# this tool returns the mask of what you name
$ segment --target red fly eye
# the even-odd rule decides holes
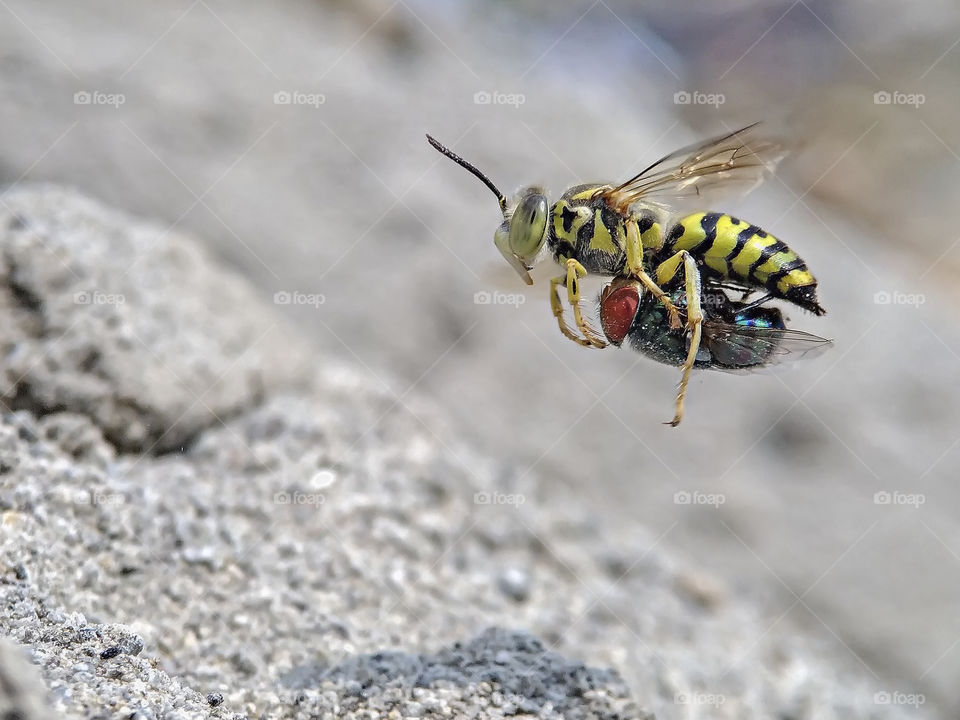
[[[603,331],[610,342],[619,345],[627,335],[637,312],[639,304],[639,292],[635,286],[629,285],[605,292],[600,304],[600,318]]]

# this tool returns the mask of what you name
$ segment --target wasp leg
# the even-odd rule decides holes
[[[569,327],[563,317],[564,312],[558,287],[566,283],[566,276],[560,276],[550,280],[550,301],[553,314],[557,321],[561,333],[566,337],[580,345],[586,347],[591,347],[590,341],[575,334]]]
[[[605,348],[608,344],[599,334],[582,316],[581,305],[581,298],[579,288],[579,279],[588,273],[580,262],[571,258],[566,261],[567,272],[566,277],[566,285],[568,296],[568,301],[573,309],[576,325],[591,346],[598,348]]]
[[[683,365],[683,372],[676,400],[675,418],[667,424],[676,427],[682,421],[685,397],[690,377],[700,346],[703,316],[700,299],[701,295],[701,279],[699,270],[694,259],[688,252],[681,250],[658,266],[656,272],[658,281],[669,282],[680,270],[680,264],[683,263],[686,297],[687,319],[686,328],[692,332],[687,356]]]
[[[637,278],[643,285],[650,292],[663,304],[667,311],[671,328],[678,329],[683,326],[678,310],[663,290],[645,271],[643,265],[643,249],[638,227],[636,222],[628,222],[626,236],[627,240],[626,244],[627,264],[630,274]]]

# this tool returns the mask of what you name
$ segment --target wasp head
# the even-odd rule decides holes
[[[494,237],[495,245],[507,261],[517,272],[527,285],[533,285],[533,280],[529,274],[545,242],[547,233],[548,202],[544,189],[534,186],[523,188],[512,201],[508,200],[485,174],[427,134],[427,139],[433,147],[481,180],[496,196],[503,216],[503,221],[496,231]]]

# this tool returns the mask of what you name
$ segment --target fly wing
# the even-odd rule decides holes
[[[815,357],[832,346],[832,341],[804,331],[736,325],[712,321],[703,321],[703,343],[710,351],[716,364],[713,369],[736,371],[752,371],[760,368],[791,363]]]
[[[670,208],[681,200],[698,199],[703,203],[707,194],[719,189],[749,192],[773,172],[777,164],[787,153],[782,144],[762,136],[758,130],[759,125],[755,123],[734,132],[683,148],[665,156],[622,184],[601,192],[609,205],[624,214],[631,205],[641,201]]]

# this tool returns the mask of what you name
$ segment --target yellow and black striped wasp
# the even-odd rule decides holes
[[[781,299],[821,316],[825,311],[817,299],[817,283],[802,259],[784,243],[758,227],[725,213],[702,211],[685,215],[677,210],[679,202],[702,201],[706,192],[719,188],[756,186],[785,154],[781,145],[758,136],[756,124],[668,154],[622,184],[590,183],[571,187],[551,206],[545,190],[538,186],[523,187],[511,201],[478,169],[428,135],[430,145],[481,180],[497,196],[503,219],[494,237],[496,247],[527,284],[533,283],[529,272],[538,260],[550,255],[566,272],[551,280],[550,304],[562,334],[583,346],[602,348],[609,343],[583,317],[579,280],[588,274],[621,277],[662,305],[669,330],[680,332],[686,347],[672,425],[677,426],[683,417],[684,401],[691,371],[696,366],[703,333],[705,290],[724,289],[765,293],[749,307],[758,307],[768,299]],[[565,320],[560,287],[565,288],[579,334],[569,327]],[[683,312],[676,306],[682,297]]]

